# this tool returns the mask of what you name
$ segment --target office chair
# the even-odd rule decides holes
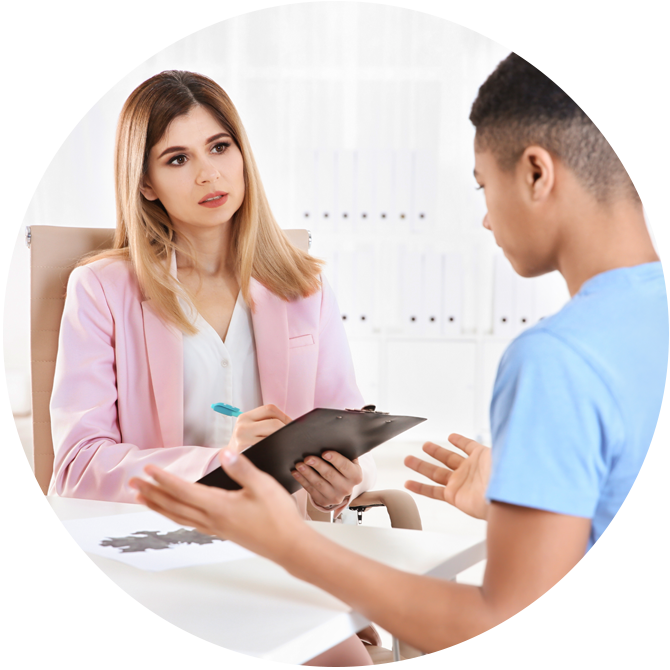
[[[114,229],[67,227],[37,225],[26,229],[26,243],[30,250],[30,324],[31,380],[34,474],[43,493],[47,493],[53,469],[54,454],[51,431],[49,406],[55,371],[59,332],[68,277],[80,258],[92,252],[104,250],[111,247],[114,234]],[[360,520],[363,512],[372,507],[384,506],[388,511],[392,527],[421,530],[421,522],[416,504],[410,495],[402,491],[383,491],[367,492],[350,502],[349,508],[356,511]],[[311,232],[302,229],[284,230],[290,242],[306,252],[311,244]],[[372,658],[385,659],[378,662],[389,662],[391,652],[374,646],[369,648]],[[406,658],[419,654],[401,642],[394,654],[395,660],[399,660],[399,654]],[[331,516],[312,508],[308,511],[313,520],[329,521]],[[371,640],[376,641],[373,633]]]

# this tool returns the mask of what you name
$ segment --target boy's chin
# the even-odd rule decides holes
[[[524,278],[532,278],[547,274],[554,269],[549,268],[539,265],[535,262],[522,260],[511,256],[506,253],[503,255],[505,255],[515,272],[520,276]]]

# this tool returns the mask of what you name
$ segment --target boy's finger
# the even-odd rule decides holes
[[[147,502],[144,503],[151,508],[170,518],[178,517],[181,523],[192,526],[205,524],[207,516],[202,511],[174,498],[157,486],[145,481],[139,480],[137,489],[141,498]]]
[[[475,448],[479,443],[472,439],[466,437],[459,434],[454,433],[448,436],[449,442],[470,456],[472,454]]]
[[[445,501],[444,494],[444,489],[443,487],[428,485],[411,480],[405,481],[405,488],[414,493],[430,498],[436,499],[441,501]]]
[[[220,495],[221,491],[205,485],[189,482],[175,475],[153,465],[147,465],[144,469],[147,474],[158,483],[161,489],[169,494],[175,499],[187,504],[198,509],[202,512],[210,508],[211,504],[211,497]],[[140,483],[144,480],[139,480]]]
[[[424,461],[414,456],[411,455],[406,457],[404,462],[406,466],[420,474],[425,476],[442,486],[446,485],[452,473],[446,469]]]
[[[238,454],[227,449],[222,449],[219,454],[220,461],[225,472],[236,482],[245,489],[252,491],[260,495],[270,487],[277,487],[281,488],[281,486],[274,478],[258,469],[247,457],[242,454]]]
[[[431,442],[428,442],[423,445],[423,451],[453,470],[459,467],[465,459],[461,456],[450,450],[442,447]]]

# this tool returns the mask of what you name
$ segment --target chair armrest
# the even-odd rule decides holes
[[[386,507],[393,528],[400,528],[422,530],[421,520],[417,506],[411,495],[404,491],[392,489],[391,490],[369,491],[365,492],[349,503],[349,509],[361,512],[371,507],[380,506]]]

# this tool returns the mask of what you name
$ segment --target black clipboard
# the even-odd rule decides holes
[[[302,487],[291,474],[296,464],[310,455],[319,455],[328,450],[335,451],[352,460],[364,454],[383,443],[426,420],[418,417],[392,415],[368,410],[341,410],[317,408],[298,418],[244,451],[244,455],[259,469],[271,475],[291,494]],[[200,479],[198,483],[229,490],[237,490],[242,488],[220,467]]]

